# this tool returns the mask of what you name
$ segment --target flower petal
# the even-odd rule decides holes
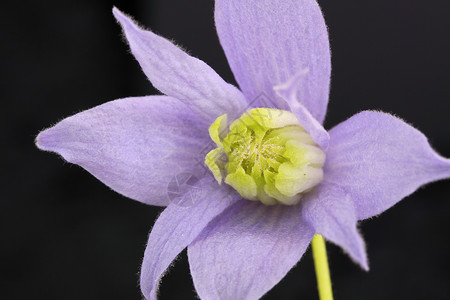
[[[156,299],[156,295],[159,281],[165,271],[180,252],[198,236],[211,220],[240,198],[238,194],[226,186],[219,187],[212,177],[205,177],[197,182],[190,191],[186,194],[181,202],[190,202],[192,206],[179,205],[176,203],[171,203],[162,213],[156,222],[150,234],[148,243],[145,251],[140,280],[141,288],[144,295],[147,299]]]
[[[40,133],[35,141],[40,149],[59,153],[69,162],[80,165],[112,189],[130,198],[152,205],[167,205],[169,200],[167,193],[167,187],[171,179],[179,173],[188,171],[198,177],[203,176],[204,170],[199,161],[201,146],[209,144],[207,127],[199,128],[196,115],[179,100],[165,96],[151,96],[147,97],[122,99],[109,102],[77,114],[63,120],[53,127]]]
[[[301,71],[291,78],[285,83],[274,87],[275,92],[286,101],[290,111],[295,114],[304,129],[310,134],[312,138],[324,151],[327,149],[330,138],[328,132],[324,128],[299,101],[298,99],[302,99],[305,97],[297,95],[300,93],[304,93],[306,91],[301,88],[306,77],[309,72],[307,69]]]
[[[430,146],[425,136],[417,130],[394,116],[384,113],[369,111],[365,111],[354,116],[330,130],[330,143],[324,168],[325,180],[333,182],[346,190],[351,196],[355,204],[358,219],[366,219],[381,213],[412,193],[422,185],[434,181],[450,177],[450,160],[439,156]]]
[[[243,200],[231,206],[222,214],[212,221],[188,248],[188,256],[195,287],[201,299],[257,299],[261,297],[282,279],[286,274],[300,259],[307,248],[313,236],[313,232],[309,225],[302,221],[300,212],[301,206],[267,206],[254,202]]]
[[[326,239],[340,246],[365,270],[369,270],[367,255],[365,249],[365,244],[356,227],[357,221],[355,208],[349,194],[337,186],[323,181],[318,187],[311,192],[303,199],[304,207],[302,211],[302,215],[305,221],[309,223],[314,229],[316,233],[323,235]]]
[[[210,125],[218,116],[228,113],[230,118],[237,118],[245,109],[247,105],[244,96],[237,88],[227,83],[212,69],[202,61],[189,55],[166,39],[157,35],[152,32],[141,29],[129,18],[115,7],[112,12],[122,27],[132,52],[153,85],[159,90],[165,94],[179,99],[204,117]]]
[[[219,38],[235,77],[247,99],[252,100],[264,93],[278,108],[283,109],[282,100],[278,98],[273,90],[274,86],[284,83],[300,71],[307,68],[309,72],[306,76],[299,99],[301,103],[309,110],[315,119],[322,123],[325,115],[328,101],[331,64],[328,36],[326,26],[321,11],[315,0],[216,0],[215,13],[215,21]]]

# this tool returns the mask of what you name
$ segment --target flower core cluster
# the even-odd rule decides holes
[[[255,108],[246,112],[227,128],[227,118],[226,114],[219,117],[209,128],[210,135],[217,147],[206,155],[205,162],[219,183],[224,179],[225,183],[233,187],[240,195],[249,200],[258,200],[267,205],[281,204],[290,205],[297,204],[304,193],[309,191],[321,181],[323,177],[322,167],[325,161],[325,154],[316,144],[291,112],[276,109],[262,108]]]

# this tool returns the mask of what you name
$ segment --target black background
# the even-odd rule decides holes
[[[67,1],[5,2],[0,10],[2,107],[2,148],[1,177],[2,191],[0,214],[0,294],[2,299],[140,299],[138,273],[148,233],[161,208],[150,207],[127,199],[110,190],[79,167],[67,164],[53,154],[38,151],[33,144],[34,137],[41,130],[72,114],[114,99],[156,93],[129,52],[111,12],[115,5],[158,33],[175,41],[206,62],[228,81],[235,83],[213,28],[213,0]],[[326,128],[331,127],[363,109],[375,109],[394,113],[412,124],[426,134],[437,151],[450,158],[450,62],[450,6],[448,0],[388,0],[372,1],[350,0],[331,1],[321,0],[321,4],[330,32],[333,66],[332,86]],[[377,218],[363,222],[360,227],[366,240],[371,269],[368,273],[361,270],[337,247],[328,245],[335,299],[446,299],[450,294],[450,185],[448,180],[428,185]],[[300,262],[264,299],[317,299],[315,278],[309,249]],[[161,283],[161,299],[195,299],[185,252]]]

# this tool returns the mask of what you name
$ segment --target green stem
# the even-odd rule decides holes
[[[317,282],[320,300],[333,300],[330,275],[329,270],[326,249],[325,242],[322,236],[316,233],[312,240],[312,246],[313,256],[316,273]]]

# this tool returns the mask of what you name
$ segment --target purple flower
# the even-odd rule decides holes
[[[112,10],[122,26],[132,52],[153,85],[166,95],[119,99],[77,114],[40,133],[36,140],[39,148],[59,153],[69,162],[80,165],[114,190],[128,197],[147,204],[166,207],[156,222],[150,234],[141,272],[141,289],[147,299],[155,299],[160,278],[179,253],[187,246],[191,272],[196,290],[202,299],[258,299],[277,284],[301,258],[315,233],[340,246],[364,269],[369,269],[364,243],[357,230],[357,221],[376,216],[428,182],[450,177],[450,161],[433,152],[424,135],[398,118],[381,112],[367,111],[359,113],[327,132],[322,126],[328,102],[330,71],[330,56],[327,30],[320,10],[315,0],[216,0],[215,19],[219,38],[241,91],[224,81],[205,63],[187,54],[167,40],[139,27],[117,9]],[[199,161],[204,159],[203,147],[211,144],[207,128],[220,116],[226,113],[231,121],[238,118],[263,93],[274,107],[291,111],[314,140],[326,154],[322,181],[304,196],[298,204],[291,206],[280,205],[268,206],[243,199],[236,191],[226,184],[219,185]],[[190,174],[197,179],[176,201],[167,195],[167,188],[179,174]]]

